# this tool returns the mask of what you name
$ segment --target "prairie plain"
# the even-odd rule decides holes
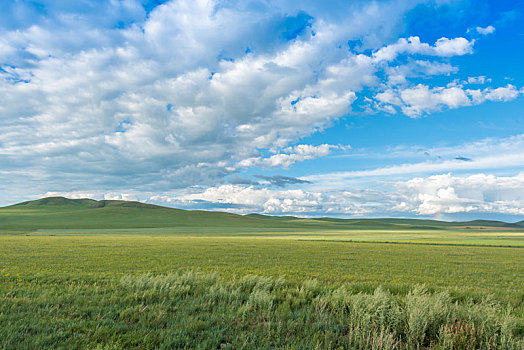
[[[408,348],[412,347],[457,348],[464,342],[488,348],[517,348],[522,345],[524,310],[524,228],[520,224],[485,221],[450,223],[427,220],[371,219],[367,220],[309,219],[185,211],[130,202],[79,200],[49,198],[0,209],[0,347],[80,347],[147,348],[168,347],[193,348],[314,347]],[[334,307],[333,292],[344,289],[345,308]],[[426,318],[419,321],[426,326],[419,329],[413,322],[415,312],[422,312]],[[425,311],[409,309],[415,299],[427,306]],[[494,318],[490,324],[480,321],[489,314]],[[395,321],[384,321],[393,315],[391,310],[397,310]],[[323,312],[318,311],[323,299],[327,303]],[[385,309],[376,314],[379,300]],[[360,311],[347,311],[359,305]],[[447,310],[445,316],[436,309]]]

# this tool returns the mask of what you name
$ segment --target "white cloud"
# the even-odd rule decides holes
[[[391,188],[386,190],[375,190],[356,188],[327,189],[322,191],[308,190],[273,190],[251,186],[227,185],[208,188],[203,191],[187,195],[175,196],[154,196],[149,199],[154,202],[181,206],[190,206],[204,202],[209,206],[239,213],[260,212],[268,214],[329,215],[355,216],[370,215],[396,215],[403,213],[430,216],[441,214],[472,213],[494,213],[512,215],[524,215],[524,173],[511,177],[498,177],[493,175],[479,174],[467,176],[454,176],[450,174],[435,175],[423,178],[415,178],[405,181],[393,182]]]
[[[484,28],[482,27],[477,27],[475,28],[478,33],[484,35],[491,34],[495,32],[495,27],[494,27],[491,25],[488,26]]]
[[[492,101],[505,102],[510,101],[518,97],[524,91],[520,90],[520,91],[513,85],[509,84],[505,87],[491,88],[486,88],[482,90],[466,90],[467,92],[472,98],[474,104],[478,104],[482,103],[486,101]]]
[[[324,47],[332,45],[332,25],[317,24],[315,37],[283,43],[269,43],[260,28],[271,24],[274,19],[222,7],[215,8],[215,2],[171,1],[155,9],[143,24],[136,24],[118,32],[113,38],[118,44],[96,47],[78,52],[64,52],[65,47],[56,47],[51,29],[36,26],[17,33],[10,33],[2,39],[10,45],[31,46],[37,59],[32,59],[31,67],[4,68],[0,89],[4,102],[0,108],[0,150],[4,166],[34,165],[50,173],[79,172],[91,173],[104,169],[107,175],[121,176],[121,169],[126,169],[131,177],[147,171],[169,180],[172,185],[181,186],[229,173],[237,161],[256,155],[256,148],[284,147],[297,139],[329,126],[331,122],[348,112],[351,104],[356,98],[353,90],[373,82],[372,68],[363,58],[349,53],[330,59]],[[199,168],[198,176],[174,176],[184,174],[183,169]],[[327,73],[319,78],[313,70],[324,68]],[[257,53],[243,54],[250,45]],[[49,158],[48,166],[35,165]]]
[[[238,161],[258,156],[256,149],[285,147],[302,137],[330,126],[333,121],[348,113],[358,90],[378,83],[370,57],[332,48],[342,34],[361,35],[373,27],[374,20],[359,28],[344,28],[345,24],[326,23],[319,19],[314,25],[315,34],[287,42],[271,42],[259,28],[271,25],[275,19],[226,7],[216,7],[214,2],[172,1],[156,8],[143,23],[137,23],[120,30],[91,31],[68,36],[92,43],[79,52],[73,44],[60,44],[61,36],[54,37],[55,28],[36,25],[22,31],[6,33],[4,40],[17,50],[31,46],[33,58],[20,62],[20,67],[5,69],[0,87],[4,102],[0,108],[0,151],[4,167],[34,166],[31,173],[65,174],[70,173],[103,173],[115,185],[124,168],[130,178],[141,179],[144,172],[154,175],[147,181],[168,181],[173,187],[208,181],[229,173]],[[286,166],[311,156],[278,156],[267,162]],[[360,16],[373,18],[383,15],[378,11],[368,11],[365,5]],[[253,52],[245,54],[246,47],[252,47]]]
[[[487,78],[484,76],[478,76],[476,77],[468,77],[467,79],[467,83],[470,84],[485,84],[486,82],[490,82],[493,80],[489,78]]]
[[[449,57],[454,56],[459,56],[473,53],[474,40],[470,41],[462,37],[450,39],[443,37],[437,40],[433,46],[421,42],[419,37],[413,36],[407,39],[403,38],[399,39],[396,43],[384,47],[373,53],[373,57],[376,62],[386,62],[394,60],[399,54],[419,54],[431,56]]]
[[[292,214],[305,215],[340,214],[360,216],[372,212],[371,208],[379,197],[375,191],[366,191],[318,192],[301,190],[272,190],[264,188],[247,187],[235,185],[223,185],[216,187],[211,187],[201,192],[180,196],[152,196],[149,201],[179,206],[189,206],[203,202],[206,202],[209,207],[215,206],[224,210],[241,213],[259,212],[269,214]],[[374,195],[375,199],[372,203],[370,199]]]
[[[448,75],[458,73],[458,68],[446,63],[432,61],[416,60],[411,60],[406,64],[388,67],[385,70],[388,76],[388,84],[392,85],[407,84],[408,82],[407,78],[422,77],[428,77],[438,75]]]
[[[384,92],[378,93],[373,97],[378,101],[380,108],[388,105],[393,106],[400,107],[403,113],[411,117],[418,117],[424,114],[442,110],[445,107],[450,109],[466,106],[477,105],[487,101],[507,102],[517,98],[522,92],[517,89],[514,85],[509,84],[505,87],[478,89],[465,89],[461,86],[439,87],[430,88],[428,85],[420,84],[413,87],[399,88],[388,88]]]
[[[245,159],[239,162],[236,166],[243,167],[263,166],[266,167],[280,167],[287,169],[296,162],[299,162],[329,155],[334,150],[346,150],[352,148],[348,145],[334,145],[324,144],[317,146],[304,144],[300,144],[295,146],[286,148],[281,151],[266,158],[258,157],[253,157]]]
[[[402,211],[414,212],[421,215],[434,215],[444,213],[462,213],[466,212],[489,213],[500,213],[514,215],[524,215],[524,173],[511,177],[498,177],[493,175],[479,174],[463,177],[452,176],[452,174],[436,175],[425,178],[416,178],[403,182],[394,183],[395,188],[404,198],[402,206]]]

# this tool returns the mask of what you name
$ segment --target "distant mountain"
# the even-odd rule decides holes
[[[246,232],[252,231],[268,232],[306,230],[409,230],[472,229],[523,229],[524,221],[517,223],[507,223],[498,221],[478,220],[463,222],[449,222],[430,220],[388,218],[372,219],[342,219],[325,217],[319,218],[301,218],[290,216],[271,216],[259,214],[240,215],[222,212],[176,209],[133,201],[112,200],[72,199],[61,197],[49,197],[0,208],[0,231],[32,231],[40,229],[119,229],[142,228],[200,228],[204,233],[206,229],[234,228]]]

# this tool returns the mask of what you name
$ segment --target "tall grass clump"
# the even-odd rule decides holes
[[[414,286],[406,293],[398,293],[379,287],[368,293],[358,292],[350,285],[331,285],[312,280],[293,282],[281,277],[246,276],[226,279],[214,274],[195,271],[183,271],[164,275],[126,275],[118,280],[65,283],[57,280],[40,283],[36,280],[12,280],[13,285],[0,289],[0,348],[189,348],[212,349],[268,348],[325,349],[335,348],[358,349],[522,349],[524,345],[522,323],[509,306],[500,303],[488,296],[482,299],[456,299],[446,291],[433,292],[420,285]]]

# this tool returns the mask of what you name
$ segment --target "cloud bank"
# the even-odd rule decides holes
[[[435,112],[493,102],[515,101],[524,91],[520,86],[510,84],[489,86],[491,80],[482,75],[441,85],[442,79],[453,76],[461,68],[451,60],[474,55],[478,39],[440,36],[428,43],[418,36],[399,37],[406,17],[416,8],[445,6],[439,1],[333,2],[329,8],[307,1],[299,6],[287,1],[247,2],[170,0],[158,2],[130,0],[67,4],[50,0],[41,8],[21,1],[4,5],[0,23],[0,157],[0,192],[9,199],[21,192],[31,196],[46,193],[92,194],[112,198],[148,198],[161,201],[161,193],[197,187],[204,189],[202,194],[187,193],[176,200],[253,206],[268,213],[303,212],[368,213],[371,205],[342,204],[338,195],[297,189],[279,190],[260,188],[259,179],[273,186],[309,185],[313,178],[267,175],[246,181],[245,172],[289,170],[298,163],[351,151],[350,142],[340,144],[304,142],[305,138],[327,131],[345,118],[382,113],[419,118]],[[475,28],[482,35],[494,33],[494,26]],[[460,162],[464,168],[488,159],[473,157],[471,162]],[[358,190],[347,198],[361,198]],[[351,21],[340,13],[351,14]]]
[[[395,213],[399,215],[419,215],[432,216],[438,214],[476,213],[480,215],[494,212],[511,215],[524,215],[524,173],[509,177],[498,177],[493,175],[479,174],[468,176],[454,176],[450,174],[434,175],[427,177],[419,177],[391,183],[387,189],[352,189],[324,191],[304,190],[274,190],[252,186],[224,185],[208,188],[202,192],[175,197],[163,196],[153,196],[150,200],[159,203],[188,207],[205,201],[210,207],[217,206],[241,213],[260,212],[268,214],[324,215],[347,216],[375,216],[385,213]]]

